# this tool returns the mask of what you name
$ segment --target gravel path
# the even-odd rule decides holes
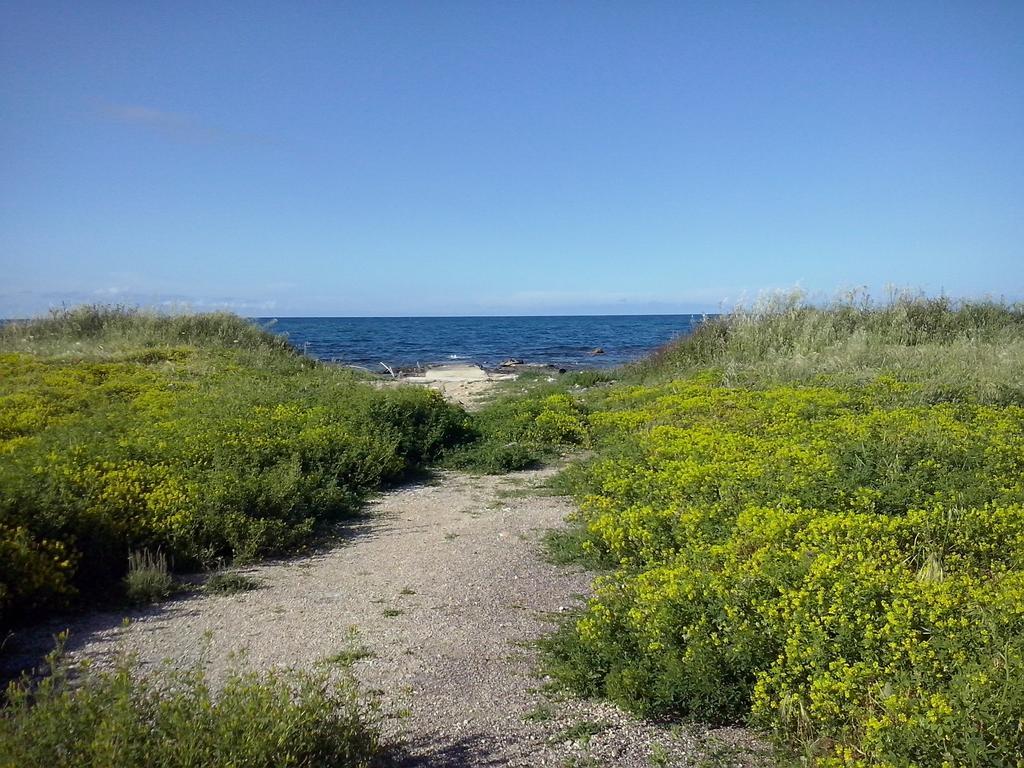
[[[169,658],[183,664],[204,658],[214,680],[226,670],[234,653],[245,651],[244,663],[256,666],[311,666],[340,653],[366,656],[351,663],[353,672],[369,690],[379,690],[394,761],[401,766],[567,766],[751,765],[764,759],[750,735],[736,729],[664,728],[635,721],[611,705],[544,693],[532,642],[551,628],[552,616],[570,608],[588,591],[591,575],[578,569],[547,564],[539,553],[543,531],[560,525],[572,506],[568,500],[534,493],[553,470],[537,470],[492,478],[441,472],[433,482],[388,492],[369,504],[368,515],[351,528],[349,540],[314,556],[266,564],[244,571],[262,585],[254,591],[226,596],[194,596],[132,615],[130,624],[121,625],[122,613],[92,615],[71,628],[74,654],[102,661],[123,648],[137,653],[144,666]],[[43,643],[52,625],[38,634]]]

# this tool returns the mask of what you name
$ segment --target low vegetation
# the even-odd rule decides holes
[[[227,572],[222,571],[213,574],[203,585],[203,589],[209,593],[222,595],[235,594],[254,590],[259,588],[259,582],[241,573]]]
[[[158,315],[115,308],[89,307],[54,313],[50,318],[2,326],[0,335],[0,623],[8,624],[73,604],[80,595],[102,594],[124,577],[130,551],[160,551],[179,569],[195,569],[294,549],[308,541],[317,528],[352,513],[366,493],[418,469],[467,436],[468,417],[434,392],[412,387],[378,389],[351,371],[319,365],[297,353],[282,340],[233,315]]]
[[[231,767],[342,766],[349,768],[369,766],[378,751],[378,735],[372,708],[360,699],[350,678],[324,668],[314,672],[272,671],[261,673],[233,671],[215,693],[199,667],[183,671],[167,668],[139,677],[130,659],[121,659],[112,671],[87,670],[73,679],[57,652],[49,657],[49,672],[39,683],[19,682],[8,687],[6,707],[0,713],[0,765],[22,768],[108,768],[142,768]]]
[[[867,295],[854,293],[825,306],[809,305],[799,292],[771,295],[751,307],[745,307],[702,324],[696,332],[670,344],[623,372],[635,382],[665,382],[709,369],[720,371],[724,385],[757,389],[778,384],[816,384],[840,388],[869,384],[882,375],[916,386],[905,395],[920,403],[972,401],[996,404],[1024,404],[1024,308],[993,301],[957,302],[947,298],[928,299],[907,295],[892,295],[885,304],[874,304]]]
[[[167,561],[162,552],[158,550],[154,553],[143,550],[130,553],[128,560],[128,571],[124,578],[125,593],[129,600],[136,603],[151,603],[167,597],[171,594],[175,586],[174,580],[170,573]]]
[[[561,672],[577,689],[606,695],[645,715],[680,715],[733,722],[749,715],[790,742],[848,763],[850,755],[873,763],[903,756],[923,765],[968,763],[973,754],[984,764],[1018,744],[1024,689],[1024,482],[1024,410],[968,404],[904,405],[897,384],[880,382],[859,393],[818,387],[774,387],[758,391],[730,388],[710,377],[651,388],[624,390],[618,408],[592,415],[595,428],[616,445],[616,453],[591,462],[579,476],[581,502],[597,547],[619,564],[614,574],[599,581],[595,597],[567,634]]]
[[[642,715],[760,724],[813,765],[978,766],[1017,764],[1024,722],[1024,310],[995,303],[966,304],[904,297],[879,308],[856,298],[820,309],[786,297],[705,324],[695,333],[631,369],[614,386],[566,387],[583,425],[573,442],[594,447],[596,456],[568,470],[586,528],[554,543],[560,560],[572,549],[615,568],[597,579],[595,596],[546,643],[551,672],[583,694],[606,696]],[[553,394],[539,391],[512,412],[536,412]]]
[[[556,455],[559,451],[587,445],[589,441],[585,407],[582,400],[565,391],[564,386],[548,384],[537,378],[529,389],[530,395],[525,397],[515,392],[503,393],[473,418],[470,440],[446,456],[446,463],[452,467],[489,474],[501,474],[535,465]]]
[[[557,481],[581,502],[575,526],[546,540],[552,560],[579,559],[600,570],[593,597],[544,642],[549,671],[582,694],[608,697],[640,715],[760,725],[805,764],[820,766],[1018,766],[1024,728],[1024,307],[897,296],[879,307],[855,295],[825,308],[784,296],[712,321],[642,363],[611,373],[522,381],[526,393],[505,393],[472,418],[422,389],[375,389],[354,374],[314,365],[275,338],[230,315],[170,318],[91,308],[0,330],[0,600],[6,618],[38,614],[124,577],[130,551],[148,552],[127,574],[146,584],[160,580],[156,551],[180,568],[248,558],[301,545],[321,525],[351,512],[365,493],[435,460],[482,472],[506,472],[571,449],[589,452]],[[310,764],[327,758],[358,766],[374,747],[352,690],[321,677],[237,676],[217,698],[197,673],[132,683],[127,667],[71,687],[58,672],[37,688],[13,687],[0,726],[1,764],[199,764]],[[351,665],[363,651],[344,651],[326,669]],[[167,745],[189,733],[184,763]],[[154,746],[152,726],[172,736]]]

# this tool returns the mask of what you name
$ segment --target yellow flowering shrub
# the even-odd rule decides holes
[[[352,511],[365,492],[395,480],[464,438],[469,426],[464,412],[446,403],[439,394],[414,387],[378,390],[346,371],[322,367],[275,345],[254,360],[251,351],[197,345],[128,350],[116,359],[89,360],[18,353],[0,355],[0,622],[42,617],[44,611],[64,605],[80,591],[103,590],[122,575],[130,549],[160,546],[180,569],[212,564],[222,559],[244,559],[297,546],[319,525]]]
[[[882,377],[862,388],[780,386],[757,390],[725,387],[714,373],[655,386],[619,388],[605,395],[588,419],[601,448],[578,477],[581,507],[592,541],[619,565],[598,580],[586,610],[555,639],[556,669],[567,682],[588,693],[605,695],[640,713],[725,720],[752,719],[808,753],[819,765],[1017,765],[1024,738],[1024,408],[966,403],[919,404],[911,386]]]
[[[71,579],[74,572],[75,559],[63,542],[37,538],[27,527],[0,523],[0,606],[18,604],[33,608],[48,605],[63,605],[73,594]]]

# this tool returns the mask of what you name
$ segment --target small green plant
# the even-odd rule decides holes
[[[376,657],[376,653],[372,650],[363,646],[353,646],[330,656],[324,660],[329,664],[338,665],[344,667],[349,667],[358,661]]]
[[[214,594],[226,595],[249,591],[256,589],[260,586],[258,582],[242,574],[235,572],[218,572],[211,576],[204,585],[204,589],[208,592]]]
[[[592,737],[604,732],[610,727],[607,722],[590,720],[585,720],[570,726],[552,738],[556,742],[574,741],[586,746]]]
[[[566,528],[552,529],[545,532],[542,541],[543,551],[546,559],[553,564],[563,565],[576,564],[591,570],[605,570],[615,565],[607,556],[607,552],[584,524],[577,522]]]
[[[489,474],[502,474],[529,467],[556,456],[564,449],[587,445],[591,439],[583,402],[553,385],[529,390],[524,396],[506,396],[497,399],[472,416],[470,427],[474,439],[449,453],[445,460],[449,466]]]
[[[416,591],[407,587],[400,590],[399,594],[403,596],[410,596],[418,594]]]
[[[125,594],[131,602],[142,604],[155,602],[167,597],[173,592],[175,584],[169,570],[166,556],[158,549],[152,552],[148,550],[135,550],[130,553],[128,559],[128,570],[124,580]]]
[[[551,720],[554,716],[554,710],[550,705],[540,704],[535,707],[524,714],[522,719],[528,722],[546,722]]]
[[[369,766],[379,750],[377,725],[350,678],[323,671],[230,672],[216,693],[199,667],[177,672],[169,667],[141,676],[128,658],[122,658],[111,671],[84,670],[72,677],[58,650],[47,657],[48,673],[36,684],[27,679],[9,685],[6,704],[0,712],[0,765],[22,768],[52,768],[59,765],[80,768],[176,768],[202,765],[210,768],[336,765],[357,768]]]
[[[389,618],[396,617],[404,614],[404,611],[400,609],[388,608],[390,609],[385,609],[382,613],[383,617]]]
[[[668,768],[671,764],[671,757],[667,749],[662,744],[656,743],[652,743],[648,759],[651,768]]]
[[[600,384],[613,383],[616,379],[616,373],[612,371],[598,370],[582,370],[568,373],[563,377],[562,382],[565,385],[584,387],[591,387]]]

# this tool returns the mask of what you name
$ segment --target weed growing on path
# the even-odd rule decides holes
[[[231,572],[218,572],[211,576],[204,585],[204,590],[213,594],[227,595],[250,591],[259,588],[259,583],[243,574]]]
[[[149,604],[168,597],[174,589],[175,583],[169,571],[167,559],[159,549],[154,552],[147,550],[133,550],[128,557],[128,571],[124,578],[125,593],[130,602],[141,604]]]

